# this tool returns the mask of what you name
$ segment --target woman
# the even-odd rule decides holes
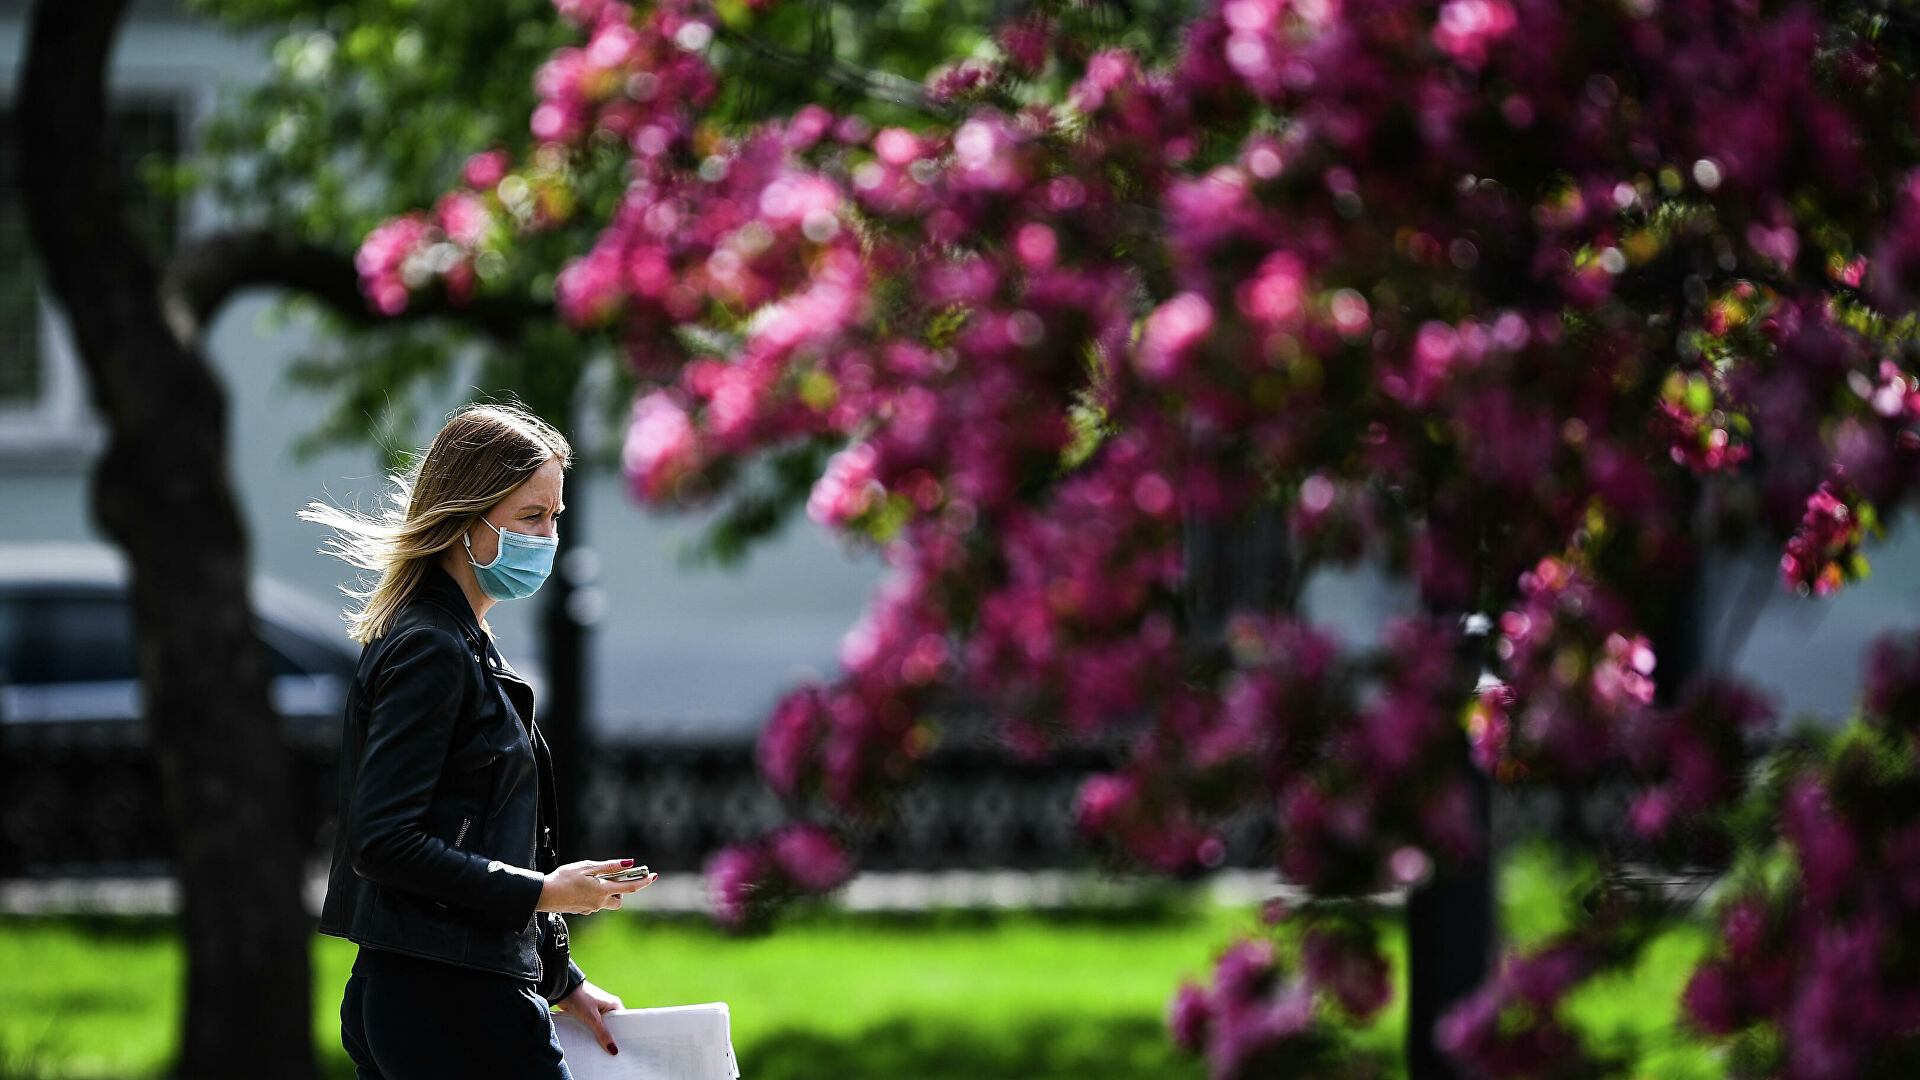
[[[362,1080],[468,1076],[569,1080],[547,1004],[583,1019],[609,1054],[618,1051],[600,1015],[623,1004],[588,981],[567,953],[562,913],[584,914],[620,906],[622,896],[653,881],[611,882],[599,876],[633,866],[633,859],[557,864],[553,831],[556,802],[547,747],[534,721],[532,692],[496,651],[485,617],[495,602],[532,595],[551,568],[570,446],[554,428],[519,408],[481,404],[454,415],[409,475],[396,477],[395,503],[375,519],[314,502],[299,516],[336,528],[329,552],[378,576],[347,616],[353,637],[364,645],[345,709],[338,832],[319,930],[360,944],[341,1007],[343,1042]]]

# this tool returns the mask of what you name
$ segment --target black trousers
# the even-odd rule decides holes
[[[530,981],[362,946],[344,992],[341,1009],[342,1039],[360,1080],[438,1080],[442,1078],[484,1077],[505,1080],[573,1080],[562,1058],[548,1005]]]

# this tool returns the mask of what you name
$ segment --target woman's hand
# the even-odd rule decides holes
[[[570,994],[554,1006],[556,1010],[578,1017],[593,1033],[596,1039],[609,1054],[618,1054],[618,1049],[602,1017],[603,1013],[623,1008],[621,999],[600,989],[590,981],[584,981]]]
[[[658,873],[651,874],[646,878],[623,882],[608,882],[595,875],[614,872],[632,867],[634,860],[580,861],[566,864],[545,875],[543,887],[536,910],[561,912],[568,914],[589,914],[608,908],[619,908],[623,895],[645,887],[657,879]]]

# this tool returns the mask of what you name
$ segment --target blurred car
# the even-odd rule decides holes
[[[142,713],[132,616],[127,595],[125,562],[117,550],[96,544],[30,544],[0,543],[0,724],[130,724],[136,727]],[[315,728],[335,730],[360,649],[346,636],[337,611],[296,589],[267,577],[255,577],[251,587],[258,633],[269,654],[272,702],[293,733],[321,735]]]
[[[125,564],[118,551],[100,544],[0,544],[0,877],[164,875],[170,871],[173,844],[146,735]],[[334,608],[283,583],[257,576],[251,583],[257,630],[270,658],[270,692],[290,754],[294,825],[310,852],[326,850],[330,837],[341,712],[359,654]]]

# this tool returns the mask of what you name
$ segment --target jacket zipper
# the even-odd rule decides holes
[[[540,930],[538,925],[542,913],[536,911],[533,916],[536,934],[535,961],[536,971],[535,986],[544,986],[545,976],[545,965],[538,945]],[[529,865],[537,867],[542,829],[537,823],[542,815],[537,812],[535,837],[528,859]],[[487,660],[479,663],[483,670],[483,684],[486,680],[486,675],[491,674],[497,680],[509,677],[492,663],[492,655],[489,650]],[[541,804],[550,793],[553,781],[550,761],[545,763],[546,788],[542,790]],[[521,721],[527,730],[531,744],[535,731],[531,717],[522,717]],[[466,832],[467,819],[463,819],[461,832],[455,843],[456,849]],[[517,714],[517,706],[513,706],[509,696],[508,703]],[[550,835],[551,826],[544,826]],[[502,697],[507,696],[501,689]],[[536,750],[536,760],[540,757]],[[476,654],[475,660],[481,660]]]
[[[459,831],[452,846],[457,849],[461,847],[470,828],[471,822],[471,818],[463,817]]]

